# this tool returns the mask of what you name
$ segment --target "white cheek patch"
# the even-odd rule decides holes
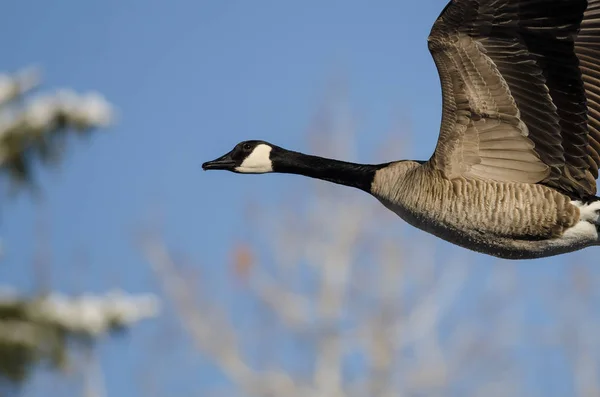
[[[269,145],[263,144],[257,145],[247,158],[244,160],[240,166],[236,167],[236,171],[243,173],[267,173],[273,171],[272,164],[270,157],[270,153],[272,149]]]

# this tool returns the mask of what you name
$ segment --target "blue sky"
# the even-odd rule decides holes
[[[397,151],[416,159],[427,159],[435,146],[440,117],[441,102],[438,76],[425,42],[432,23],[445,4],[445,0],[401,1],[308,1],[296,2],[227,0],[213,1],[168,1],[146,0],[61,1],[21,0],[2,5],[3,22],[0,26],[0,48],[4,48],[0,70],[13,71],[23,66],[39,65],[44,73],[44,89],[71,87],[79,91],[98,90],[118,108],[118,124],[86,141],[71,140],[64,164],[54,171],[40,170],[38,176],[44,195],[40,203],[24,193],[15,199],[3,198],[1,232],[8,251],[0,269],[0,280],[27,290],[33,287],[32,263],[40,224],[44,225],[51,254],[51,286],[72,293],[83,289],[100,292],[117,285],[133,293],[155,290],[155,281],[133,243],[134,233],[160,209],[167,242],[205,263],[222,264],[233,241],[251,233],[242,221],[247,196],[266,202],[279,194],[287,183],[281,176],[249,177],[220,173],[202,173],[200,164],[221,155],[243,139],[264,139],[291,149],[307,151],[306,131],[332,77],[342,75],[347,85],[349,101],[358,116],[359,162],[385,162],[394,158],[376,158],[374,153],[400,121],[406,121],[406,136],[414,145]],[[112,395],[131,395],[131,381],[154,328],[143,324],[128,337],[107,342],[103,356]],[[562,271],[567,264],[593,258],[591,249],[564,258],[535,261],[524,266],[522,277],[533,282],[541,273]],[[494,262],[475,253],[465,254],[474,261]],[[461,251],[442,242],[443,250]],[[33,395],[43,395],[33,385]]]

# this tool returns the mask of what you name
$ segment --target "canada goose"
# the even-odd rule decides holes
[[[260,140],[240,142],[232,151],[217,159],[203,164],[203,169],[221,169],[241,173],[263,173],[274,172],[299,174],[357,188],[369,193],[410,224],[457,245],[486,254],[509,259],[539,258],[565,253],[600,244],[600,198],[595,195],[600,162],[600,0],[452,0],[443,10],[435,22],[428,38],[428,45],[440,77],[443,100],[441,127],[436,149],[428,161],[405,160],[376,165],[351,163],[297,153]]]

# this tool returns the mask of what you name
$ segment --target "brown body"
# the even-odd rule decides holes
[[[536,258],[568,252],[599,243],[593,236],[589,239],[569,240],[563,238],[565,232],[580,223],[580,210],[569,197],[550,188],[539,184],[509,183],[461,178],[450,181],[428,163],[422,164],[410,161],[401,161],[393,164],[377,172],[370,192],[388,208],[412,225],[450,242],[473,250],[500,257],[514,259]]]

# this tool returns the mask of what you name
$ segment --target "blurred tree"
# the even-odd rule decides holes
[[[22,296],[9,287],[0,285],[0,383],[6,387],[17,386],[26,380],[37,363],[47,363],[53,368],[63,368],[67,362],[68,347],[80,345],[87,349],[102,335],[123,329],[144,318],[156,314],[157,304],[153,296],[131,296],[117,291],[103,296],[84,295],[76,297],[67,297],[57,293],[42,293],[38,296]],[[36,160],[45,165],[52,165],[61,159],[67,134],[87,135],[95,129],[109,125],[113,118],[113,111],[109,103],[99,94],[91,93],[81,95],[69,90],[60,90],[54,93],[33,96],[32,91],[38,87],[40,79],[37,70],[26,69],[12,75],[0,74],[0,170],[3,180],[15,187],[34,185],[32,168]]]
[[[133,296],[117,291],[101,296],[85,294],[77,297],[68,297],[56,292],[35,297],[21,296],[5,287],[0,296],[0,378],[13,382],[20,383],[26,380],[33,364],[40,362],[47,362],[53,367],[61,368],[67,364],[67,342],[74,342],[88,348],[97,338],[107,333],[121,330],[146,317],[155,315],[157,308],[156,299],[151,296]]]
[[[9,175],[13,182],[31,182],[32,164],[36,159],[48,164],[58,161],[62,155],[66,136],[71,133],[86,135],[97,128],[107,126],[113,118],[113,110],[107,101],[98,93],[78,94],[71,90],[60,90],[54,93],[39,95],[29,98],[29,94],[39,86],[39,73],[34,69],[26,69],[13,75],[0,74],[0,169]]]

